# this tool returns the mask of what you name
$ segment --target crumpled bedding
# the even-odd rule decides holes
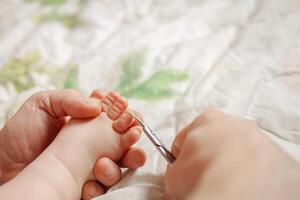
[[[242,118],[255,119],[263,131],[267,135],[294,159],[300,162],[300,0],[245,0],[241,1],[229,0],[224,1],[214,0],[191,0],[181,1],[161,0],[85,1],[59,1],[55,2],[38,0],[25,1],[21,0],[1,0],[0,23],[0,114],[1,124],[14,113],[26,97],[35,92],[40,90],[71,87],[76,88],[87,94],[95,88],[105,91],[118,90],[129,98],[129,106],[142,113],[146,121],[154,130],[164,143],[170,146],[177,132],[205,109],[212,107]],[[146,150],[148,158],[146,165],[135,171],[124,171],[124,178],[105,195],[97,198],[98,200],[123,199],[162,199],[164,190],[162,179],[167,164],[144,135],[138,145]],[[20,70],[22,67],[29,70],[25,73]],[[12,76],[9,80],[4,78]]]

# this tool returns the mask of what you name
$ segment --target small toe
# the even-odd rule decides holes
[[[100,184],[95,181],[89,181],[85,183],[82,190],[82,199],[85,200],[90,200],[105,193],[105,191],[104,189]]]
[[[142,132],[142,128],[139,126],[135,126],[133,127],[132,127],[125,133],[121,136],[121,144],[124,150],[126,150],[128,149],[138,141],[140,137]]]

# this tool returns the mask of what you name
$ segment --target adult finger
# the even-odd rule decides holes
[[[91,93],[91,97],[98,98],[96,99],[102,100],[106,97],[105,96],[100,90],[97,89],[95,90]]]
[[[192,125],[190,123],[189,125],[185,127],[180,131],[179,132],[176,136],[172,144],[171,151],[176,158],[180,152],[182,146],[184,142],[186,137],[192,129]]]
[[[174,140],[171,148],[171,152],[177,157],[180,151],[185,140],[187,135],[189,135],[192,131],[201,126],[205,125],[206,122],[212,118],[214,118],[217,114],[218,116],[218,111],[212,109],[208,109],[203,113],[195,118],[192,122],[181,130],[176,136]]]
[[[115,162],[106,157],[99,159],[96,163],[94,167],[94,175],[99,182],[108,187],[109,187],[117,183],[121,178],[122,173],[120,168],[121,167],[119,166],[131,169],[136,169],[144,165],[146,160],[146,155],[144,151],[142,149],[133,147],[125,154],[120,163],[120,166],[115,163]]]
[[[84,200],[89,200],[96,197],[101,195],[105,193],[105,189],[96,181],[91,180],[91,181],[86,182],[83,187],[82,190],[82,197],[80,197]]]
[[[71,89],[62,90],[46,91],[40,92],[32,96],[29,100],[36,107],[45,111],[50,115],[55,118],[59,118],[63,117],[68,116],[75,118],[87,118],[97,116],[101,111],[100,100],[95,98],[89,98],[85,97],[75,90]]]

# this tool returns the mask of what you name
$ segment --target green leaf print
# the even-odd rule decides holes
[[[138,52],[134,52],[132,53],[121,61],[122,70],[121,75],[121,80],[119,85],[118,88],[121,91],[125,91],[129,89],[134,86],[134,85],[139,79],[142,74],[142,68],[145,62],[145,53],[144,51],[140,51]]]
[[[71,29],[79,26],[87,24],[80,16],[83,8],[84,8],[88,1],[89,0],[76,0],[74,5],[74,2],[69,1],[73,5],[75,6],[75,10],[71,11],[72,12],[66,11],[64,4],[68,2],[67,0],[24,0],[27,2],[31,2],[29,3],[35,2],[39,3],[40,7],[42,7],[39,12],[34,14],[32,19],[38,23],[42,23],[55,22],[60,24],[66,27]]]
[[[56,12],[52,12],[52,13],[41,15],[34,18],[37,22],[41,23],[48,22],[56,22],[60,23],[66,27],[69,28],[74,28],[83,24],[85,23],[76,15],[68,14],[63,14]]]
[[[188,75],[184,72],[178,70],[170,69],[168,70],[163,70],[159,71],[154,74],[147,80],[140,86],[142,86],[150,88],[155,88],[158,90],[163,90],[171,87],[173,83],[184,81],[188,78]]]
[[[60,5],[66,2],[68,0],[26,0],[29,2],[37,2],[43,5]]]
[[[171,69],[169,70],[165,70],[159,71],[154,74],[151,76],[145,81],[139,84],[135,87],[131,87],[129,90],[121,91],[121,94],[127,97],[135,98],[145,100],[158,100],[166,98],[175,96],[177,93],[172,89],[172,85],[176,83],[184,81],[188,78],[187,74],[181,71]]]
[[[142,74],[142,69],[145,64],[145,51],[130,53],[129,56],[121,61],[122,71],[120,83],[117,89],[122,95],[129,98],[133,98],[150,101],[163,99],[175,96],[177,93],[172,89],[173,85],[184,81],[188,79],[188,75],[184,72],[179,70],[171,69],[166,69],[158,71],[150,76],[145,80],[141,80]]]
[[[41,61],[41,56],[39,52],[35,50],[36,51],[31,51],[26,54],[25,55],[22,59],[24,63],[24,64],[33,66],[37,64]]]
[[[12,82],[18,92],[31,88],[34,84],[31,75],[31,71],[40,60],[40,56],[37,51],[33,51],[28,53],[22,58],[13,58],[8,61],[3,67],[0,71],[0,83],[5,85]]]
[[[3,86],[7,86],[11,85],[15,87],[16,92],[21,92],[28,89],[40,84],[35,77],[38,76],[42,76],[49,80],[45,84],[50,84],[55,86],[58,88],[78,88],[78,65],[70,63],[63,66],[56,66],[48,65],[43,62],[41,54],[37,51],[32,51],[19,58],[15,57],[11,58],[3,67],[0,67],[0,82]]]
[[[69,71],[67,75],[65,80],[64,85],[63,87],[66,88],[74,88],[74,89],[78,88],[78,67],[76,66],[77,67],[72,67]]]

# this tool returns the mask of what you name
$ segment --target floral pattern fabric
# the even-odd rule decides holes
[[[163,0],[124,0],[120,1],[74,0],[1,0],[0,23],[0,126],[11,117],[28,96],[40,90],[74,88],[86,95],[96,88],[106,92],[116,90],[129,99],[129,105],[143,114],[146,122],[150,125],[164,143],[170,146],[177,132],[197,115],[207,108],[212,107],[243,118],[255,119],[263,131],[295,159],[300,161],[300,50],[300,3],[292,0],[246,0],[242,1],[194,0],[179,1]],[[162,177],[167,164],[144,135],[138,145],[146,149],[148,160],[144,167],[134,172],[128,170],[120,183],[111,188],[107,194],[97,199],[142,199],[161,199],[163,194]]]

